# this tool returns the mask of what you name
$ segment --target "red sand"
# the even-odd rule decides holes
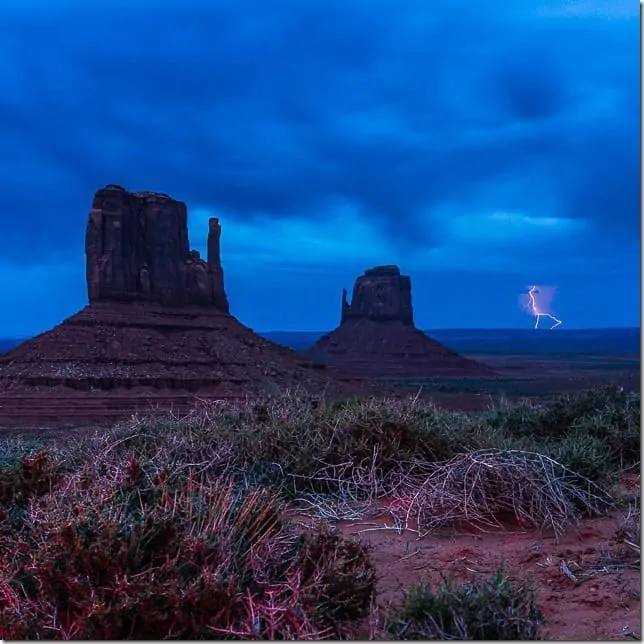
[[[557,640],[625,640],[630,632],[641,633],[640,573],[634,569],[595,574],[575,584],[559,569],[563,560],[574,574],[590,568],[602,569],[602,554],[613,554],[625,547],[614,538],[620,516],[615,515],[609,518],[583,520],[577,530],[571,528],[557,543],[552,536],[540,538],[538,534],[519,529],[482,532],[464,529],[444,531],[418,539],[414,533],[379,529],[392,524],[391,520],[380,519],[367,526],[364,522],[339,522],[337,530],[373,545],[372,556],[379,574],[379,602],[398,601],[401,597],[401,590],[421,580],[440,581],[440,572],[454,575],[459,579],[473,581],[491,576],[502,563],[511,576],[533,576],[537,592],[537,600],[544,614],[543,638]]]

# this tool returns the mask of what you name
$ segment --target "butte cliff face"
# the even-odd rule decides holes
[[[410,277],[401,274],[398,266],[381,266],[368,270],[356,280],[351,303],[347,303],[347,291],[343,290],[340,326],[320,339],[308,353],[313,360],[336,366],[346,373],[367,378],[439,377],[444,376],[491,376],[495,374],[492,369],[483,364],[459,355],[428,336],[414,326]]]
[[[347,301],[347,291],[343,288],[341,324],[353,319],[367,319],[375,321],[399,321],[405,324],[413,325],[413,311],[411,301],[411,279],[407,276],[401,275],[398,266],[383,266],[367,270],[364,274],[356,280],[353,290],[351,305]]]
[[[198,252],[189,249],[186,205],[166,195],[146,192],[131,193],[118,186],[110,185],[95,193],[86,229],[86,271],[88,295],[90,304],[103,301],[144,301],[176,306],[191,305],[214,306],[227,314],[229,306],[224,287],[219,244],[221,228],[217,219],[211,218],[209,222],[207,262],[201,259]]]
[[[21,427],[113,421],[138,411],[148,414],[150,406],[184,412],[193,407],[196,398],[222,400],[239,399],[297,389],[341,397],[369,391],[359,384],[330,377],[329,369],[311,370],[296,352],[265,340],[230,315],[219,251],[220,227],[216,218],[209,221],[208,254],[206,262],[189,249],[186,205],[163,194],[132,193],[111,184],[95,193],[86,230],[87,282],[89,305],[54,328],[0,356],[0,427]]]

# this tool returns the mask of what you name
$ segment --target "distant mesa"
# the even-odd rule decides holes
[[[365,271],[364,275],[357,279],[354,286],[351,305],[347,301],[347,291],[343,288],[341,323],[345,323],[349,320],[366,319],[377,321],[399,321],[405,324],[413,326],[413,313],[411,299],[411,281],[409,277],[401,274],[397,266],[390,265],[377,267]]]
[[[347,300],[347,291],[343,288],[340,326],[320,339],[308,353],[312,360],[336,366],[346,373],[367,378],[388,378],[462,376],[495,376],[495,372],[486,365],[459,355],[428,336],[414,326],[410,276],[401,275],[398,266],[378,266],[368,270],[355,281],[351,304]]]
[[[113,421],[138,411],[149,412],[150,405],[182,412],[191,409],[197,397],[207,399],[238,399],[298,389],[342,397],[365,393],[365,386],[355,381],[336,379],[334,369],[312,370],[298,353],[262,338],[230,315],[224,284],[219,245],[221,230],[218,220],[210,218],[206,261],[189,248],[186,205],[164,194],[148,192],[133,193],[113,184],[95,193],[86,229],[86,271],[89,305],[55,327],[0,356],[0,427],[42,426],[97,421]]]

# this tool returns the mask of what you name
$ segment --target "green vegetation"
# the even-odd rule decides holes
[[[415,640],[532,640],[538,639],[539,630],[543,617],[541,611],[536,604],[534,588],[526,580],[515,583],[500,569],[492,578],[473,584],[458,584],[446,578],[436,591],[427,583],[418,584],[405,592],[402,604],[394,610],[393,614],[387,621],[387,629],[394,639]]]
[[[325,529],[306,530],[289,520],[294,511],[320,518],[362,517],[383,498],[414,499],[408,512],[420,537],[441,525],[471,520],[491,525],[510,512],[523,525],[560,534],[581,515],[601,514],[615,503],[607,491],[622,472],[640,467],[640,396],[609,388],[579,395],[558,397],[545,405],[506,405],[478,414],[445,412],[418,398],[326,402],[305,396],[287,395],[230,408],[214,405],[183,418],[157,416],[139,419],[53,447],[18,437],[0,441],[0,639],[164,639],[285,639],[356,638],[376,606],[376,575],[368,548]],[[446,582],[434,591],[424,584],[408,592],[400,605],[389,608],[386,629],[394,638],[536,639],[541,618],[528,583],[499,574],[475,587]],[[630,512],[623,538],[627,544],[639,543],[639,513]]]

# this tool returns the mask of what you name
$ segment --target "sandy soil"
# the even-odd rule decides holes
[[[377,520],[332,522],[332,526],[344,535],[371,545],[373,559],[379,575],[379,602],[382,607],[401,599],[403,589],[421,581],[441,582],[441,574],[463,581],[471,581],[491,577],[502,563],[511,577],[533,577],[538,601],[544,615],[542,637],[549,640],[621,640],[640,639],[641,628],[640,571],[633,565],[638,556],[617,539],[616,532],[623,512],[616,512],[608,518],[582,520],[557,540],[554,536],[521,530],[519,526],[508,523],[498,529],[482,531],[464,526],[433,533],[420,539],[415,532],[395,529],[391,518],[381,517]],[[577,580],[573,580],[562,571],[562,562]]]

